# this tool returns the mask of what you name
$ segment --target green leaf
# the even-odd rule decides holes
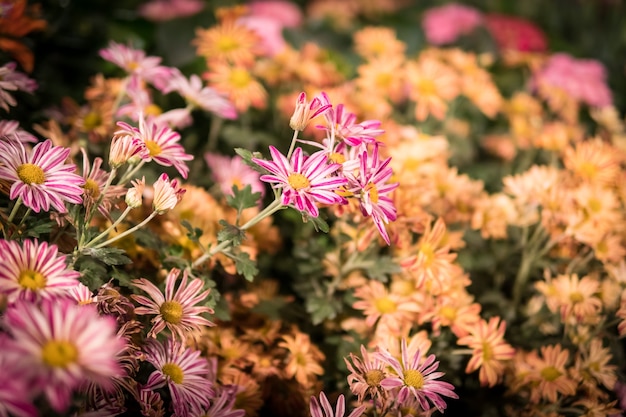
[[[380,256],[375,259],[370,267],[365,271],[370,278],[375,279],[382,282],[387,282],[390,275],[392,274],[401,272],[402,268],[394,261],[392,257],[388,256]]]
[[[258,152],[252,152],[246,149],[242,148],[234,148],[235,152],[240,156],[247,165],[259,173],[265,174],[268,172],[263,168],[259,166],[259,165],[252,161],[252,157],[253,158],[263,159],[263,155]]]
[[[102,248],[87,248],[83,249],[82,254],[88,256],[92,257],[108,265],[120,265],[127,264],[131,263],[131,259],[127,257],[124,250],[119,248],[106,247]]]
[[[186,220],[182,220],[181,224],[187,229],[188,233],[187,232],[187,237],[192,241],[197,243],[202,235],[204,233],[203,232],[200,228],[196,228],[192,225]]]
[[[233,246],[239,246],[245,237],[245,232],[240,229],[236,226],[229,223],[224,220],[220,220],[219,224],[224,228],[217,233],[218,242],[232,241]]]
[[[30,223],[28,228],[24,231],[23,236],[26,237],[33,237],[38,238],[44,234],[49,234],[52,230],[56,222],[52,221],[48,219],[39,219],[31,224]]]
[[[329,233],[329,226],[327,222],[319,216],[317,217],[312,217],[308,215],[305,213],[303,213],[302,216],[304,222],[306,223],[310,221],[318,232],[321,231],[325,233]]]
[[[258,201],[261,197],[261,193],[257,192],[253,193],[252,190],[251,185],[247,184],[243,189],[239,189],[235,184],[232,188],[233,194],[232,196],[227,196],[227,201],[228,205],[236,209],[237,209],[239,215],[244,209],[257,206]]]
[[[235,265],[237,270],[237,273],[244,276],[246,280],[252,282],[259,271],[255,263],[246,252],[239,251],[235,253],[231,252],[223,253],[227,256],[235,261]]]
[[[81,273],[80,281],[91,290],[94,291],[101,287],[109,278],[107,269],[104,265],[93,258],[84,256],[80,256],[77,260],[75,264],[76,269]]]
[[[311,314],[312,323],[315,325],[319,324],[325,320],[335,318],[341,307],[337,300],[320,297],[311,296],[306,301],[306,311]]]

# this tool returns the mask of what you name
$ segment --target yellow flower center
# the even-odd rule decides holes
[[[366,383],[371,387],[375,387],[379,386],[381,381],[384,379],[384,375],[383,371],[378,369],[373,369],[375,370],[370,370],[366,372],[365,377]]]
[[[435,258],[435,252],[433,246],[428,243],[423,243],[420,247],[420,253],[423,255],[424,259],[424,263],[427,265],[431,265],[433,262]]]
[[[94,129],[99,126],[101,126],[103,121],[101,115],[97,112],[93,111],[86,114],[83,119],[83,125],[86,130],[90,130]]]
[[[51,340],[44,344],[42,351],[42,358],[44,363],[50,367],[65,368],[76,361],[78,357],[78,352],[76,348],[71,342]]]
[[[28,163],[20,165],[17,169],[17,174],[20,180],[24,183],[28,185],[35,184],[43,184],[45,181],[45,174],[42,168],[34,164]]]
[[[132,61],[127,64],[127,68],[129,72],[132,72],[139,68],[140,64],[134,61]]]
[[[440,309],[440,315],[444,318],[450,321],[453,321],[456,317],[457,313],[456,309],[450,306],[445,306]]]
[[[389,87],[393,79],[393,78],[392,74],[388,73],[378,73],[376,77],[375,81],[378,87],[385,88]]]
[[[590,198],[588,202],[588,206],[591,211],[595,213],[600,212],[602,208],[602,204],[600,200],[597,198],[593,197],[591,198]]]
[[[583,294],[577,291],[571,293],[569,299],[574,303],[579,303],[585,300]]]
[[[157,142],[148,140],[146,142],[145,140],[145,145],[148,150],[151,157],[153,157],[161,154],[162,153],[162,149],[160,145]]]
[[[422,389],[424,385],[424,378],[421,372],[417,370],[410,369],[404,371],[404,384],[407,386],[413,387],[417,389]]]
[[[227,53],[239,49],[240,45],[237,39],[231,36],[222,36],[216,41],[216,46],[219,51],[223,53]]]
[[[595,177],[597,173],[598,169],[597,168],[593,163],[587,161],[583,161],[580,165],[578,169],[580,173],[580,174],[587,178],[591,179]]]
[[[482,352],[483,362],[486,362],[490,360],[493,356],[493,351],[491,347],[487,342],[483,342],[482,345],[483,354]]]
[[[382,314],[393,313],[397,310],[397,304],[392,300],[388,297],[384,297],[375,300],[375,306],[378,311]]]
[[[330,153],[329,160],[334,163],[343,164],[346,160],[345,156],[343,154],[336,152],[335,152],[331,154]]]
[[[540,372],[542,378],[547,381],[551,382],[555,380],[563,374],[553,366],[549,366],[545,368]]]
[[[165,321],[172,324],[176,324],[180,323],[183,316],[183,307],[179,302],[175,301],[165,301],[160,308],[160,313]]]
[[[245,88],[251,83],[252,79],[250,73],[246,69],[240,68],[234,68],[230,74],[229,79],[230,84],[236,88]]]
[[[30,270],[22,270],[17,280],[19,285],[24,289],[35,290],[40,290],[46,287],[47,280],[45,276],[38,271]]]
[[[310,183],[308,179],[303,174],[297,173],[293,173],[289,175],[288,180],[289,185],[295,190],[298,191],[302,189],[306,188],[310,186]]]
[[[379,200],[379,194],[376,185],[370,182],[366,185],[365,189],[369,194],[370,201],[375,204],[377,204]]]
[[[83,187],[84,189],[86,194],[94,199],[97,199],[100,195],[100,188],[98,184],[95,180],[91,179],[87,179]]]
[[[149,116],[158,116],[162,114],[162,110],[158,105],[151,103],[153,104],[149,104],[144,110],[144,113]]]
[[[435,95],[437,91],[437,88],[435,84],[432,80],[428,79],[421,79],[417,84],[417,91],[418,91],[420,95]]]
[[[172,363],[167,363],[163,365],[162,370],[163,374],[167,376],[173,382],[177,384],[182,384],[184,378],[184,374],[182,368],[176,364]]]

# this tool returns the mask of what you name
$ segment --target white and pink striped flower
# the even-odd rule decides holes
[[[33,398],[38,394],[37,390],[33,390],[28,377],[24,373],[21,369],[16,366],[16,356],[18,353],[12,350],[12,342],[6,334],[0,333],[0,369],[2,369],[2,378],[0,378],[0,416],[5,417],[11,416],[20,417],[37,417],[39,414],[33,403]]]
[[[189,416],[191,411],[209,407],[209,399],[215,397],[214,385],[208,362],[205,358],[200,356],[201,352],[186,348],[179,342],[169,339],[162,343],[152,340],[145,347],[145,355],[146,361],[152,364],[156,369],[149,377],[144,389],[149,390],[154,390],[167,385],[171,396],[175,415],[183,417]]]
[[[334,410],[324,392],[320,392],[319,401],[315,396],[311,396],[310,405],[310,413],[312,417],[344,417],[345,411],[345,398],[343,394],[339,395],[337,400],[336,409]],[[363,404],[353,410],[347,417],[357,417],[361,416],[367,407],[367,406]]]
[[[43,298],[49,298],[66,293],[72,288],[79,284],[80,273],[66,268],[66,255],[59,255],[57,246],[35,240],[26,240],[21,244],[16,241],[8,241],[0,239],[0,253],[2,253],[3,266],[0,270],[0,294],[6,295],[10,303],[20,300],[34,301]]]
[[[205,159],[211,171],[213,180],[220,186],[221,190],[224,195],[233,195],[232,187],[235,186],[240,189],[244,187],[249,184],[253,193],[259,192],[263,196],[265,193],[265,187],[259,178],[260,174],[244,163],[243,158],[237,156],[231,157],[210,153],[205,153]]]
[[[10,139],[14,138],[23,143],[37,143],[38,139],[33,135],[19,127],[19,122],[12,120],[0,120],[0,137],[5,136]]]
[[[164,294],[151,282],[143,278],[131,281],[133,285],[147,293],[150,298],[140,295],[132,295],[132,298],[143,306],[135,308],[135,313],[141,315],[145,314],[156,315],[152,320],[153,326],[147,335],[155,337],[166,327],[170,330],[173,338],[183,341],[189,331],[198,329],[202,326],[213,326],[214,324],[200,315],[204,313],[212,314],[213,310],[209,307],[196,305],[202,302],[208,297],[210,290],[201,292],[204,285],[202,279],[194,278],[188,284],[188,272],[184,271],[182,279],[175,292],[176,282],[181,271],[175,268],[169,272],[165,282],[165,290]]]
[[[13,338],[10,342],[10,350],[15,353],[16,366],[33,381],[33,386],[42,391],[55,411],[60,412],[66,411],[70,404],[72,393],[88,382],[106,389],[111,385],[111,378],[122,376],[123,372],[118,360],[118,353],[123,350],[125,343],[116,333],[116,323],[113,318],[100,316],[95,308],[84,308],[79,306],[72,300],[63,298],[52,300],[44,300],[38,305],[22,301],[8,308],[4,317],[3,324]]]
[[[163,173],[153,185],[154,194],[153,197],[153,208],[157,213],[162,214],[174,208],[182,198],[186,190],[180,187],[178,180],[174,179],[171,182],[167,174]]]
[[[18,198],[22,199],[24,205],[36,212],[49,211],[51,206],[61,213],[66,213],[65,201],[75,204],[81,204],[84,181],[82,177],[74,173],[76,169],[75,165],[65,163],[71,149],[52,145],[51,139],[38,144],[28,153],[21,142],[0,138],[0,178],[8,181],[12,184],[9,197],[14,200]]]
[[[328,163],[328,157],[324,151],[319,151],[306,158],[301,148],[296,148],[289,160],[274,147],[270,146],[270,152],[273,160],[269,161],[256,158],[251,158],[254,162],[272,174],[260,176],[261,181],[272,183],[275,188],[282,189],[282,204],[286,206],[295,206],[298,210],[306,212],[312,217],[319,217],[319,211],[315,202],[325,204],[343,204],[347,201],[335,192],[348,183],[347,179],[342,176],[331,176],[341,168],[340,164]]]
[[[15,70],[17,65],[15,62],[10,62],[0,67],[0,107],[9,112],[9,106],[16,106],[17,104],[15,98],[8,91],[23,91],[31,93],[37,88],[37,83],[21,72]]]

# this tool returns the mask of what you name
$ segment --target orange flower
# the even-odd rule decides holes
[[[591,390],[596,390],[598,383],[603,385],[610,390],[614,390],[617,377],[615,373],[617,366],[608,364],[612,358],[612,356],[609,349],[602,346],[602,340],[593,338],[587,349],[582,349],[576,359],[575,366],[575,370],[582,380],[582,385]]]
[[[531,401],[537,403],[542,398],[552,403],[555,403],[559,394],[570,396],[576,394],[577,383],[569,377],[566,366],[569,356],[569,351],[562,349],[561,344],[545,346],[541,347],[541,357],[534,355],[530,355],[526,358],[531,371],[524,377],[524,383],[531,383]]]
[[[26,72],[32,72],[34,64],[34,57],[30,49],[20,40],[33,31],[37,31],[45,29],[47,24],[45,20],[36,18],[39,14],[39,5],[34,5],[27,8],[27,0],[8,0],[8,5],[5,1],[0,6],[0,50],[4,50],[16,59]]]
[[[580,280],[576,274],[571,275],[559,275],[553,281],[554,288],[559,297],[561,316],[564,323],[569,317],[573,317],[579,322],[588,322],[594,320],[602,308],[602,302],[596,295],[599,289],[599,282],[586,275]]]
[[[403,68],[404,57],[388,56],[390,57],[377,58],[365,64],[360,65],[357,69],[359,77],[356,80],[356,85],[364,92],[373,94],[377,97],[386,97],[393,102],[397,103],[403,100],[405,95]]]
[[[209,64],[216,62],[239,64],[246,66],[251,65],[258,54],[258,49],[260,42],[258,35],[252,30],[243,25],[238,24],[233,20],[227,19],[221,23],[208,29],[196,29],[196,37],[192,42],[197,48],[197,54],[205,58]]]
[[[267,93],[263,86],[257,81],[249,69],[241,65],[236,65],[232,66],[228,64],[219,63],[212,66],[212,70],[204,75],[213,88],[226,94],[238,111],[243,113],[248,110],[251,106],[257,108],[265,108],[267,103]]]
[[[296,330],[295,336],[286,335],[281,338],[284,340],[277,345],[287,350],[288,354],[286,362],[285,373],[289,378],[294,377],[298,383],[305,387],[311,387],[314,383],[315,375],[323,375],[324,371],[319,362],[324,359],[324,355],[320,352],[318,348],[311,343],[309,336]]]
[[[354,34],[355,51],[361,56],[367,60],[372,60],[378,58],[396,57],[403,56],[406,46],[403,42],[398,40],[395,33],[392,29],[385,27],[367,27]]]
[[[459,79],[455,72],[445,64],[434,58],[425,56],[416,61],[411,61],[406,64],[406,74],[408,83],[410,87],[409,97],[415,102],[415,118],[419,121],[423,121],[430,115],[440,120],[444,119],[447,109],[447,103],[455,98],[459,93]]]
[[[488,323],[483,320],[479,321],[470,332],[470,334],[458,340],[458,345],[466,345],[473,349],[472,356],[468,363],[465,372],[469,373],[479,369],[479,378],[481,385],[487,385],[491,387],[497,384],[500,380],[503,374],[505,367],[503,362],[513,358],[515,354],[515,349],[503,340],[507,324],[498,317],[492,317]]]
[[[575,177],[584,182],[594,183],[604,186],[609,186],[614,185],[620,172],[620,154],[614,147],[598,138],[584,141],[566,149],[563,157],[565,166],[569,170],[573,173]]]
[[[258,412],[263,405],[263,400],[260,385],[248,374],[234,368],[228,368],[220,376],[221,382],[225,385],[231,385],[236,387],[235,401],[232,408],[238,410],[245,410],[245,417],[254,417],[258,415]]]

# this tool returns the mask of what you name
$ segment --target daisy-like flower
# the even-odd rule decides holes
[[[432,353],[422,363],[422,356],[419,349],[410,360],[407,351],[406,339],[403,339],[401,349],[401,362],[384,349],[374,354],[374,355],[387,364],[395,371],[396,375],[388,375],[381,383],[384,389],[391,390],[400,388],[396,398],[399,403],[403,403],[408,398],[412,396],[418,400],[423,410],[430,410],[429,400],[441,413],[447,406],[441,395],[456,399],[459,397],[453,392],[454,386],[446,382],[435,380],[445,374],[441,372],[435,372],[440,364]]]
[[[289,352],[289,356],[285,368],[285,374],[290,378],[294,377],[297,382],[303,386],[308,387],[312,385],[311,380],[314,375],[323,375],[324,371],[320,364],[324,357],[317,347],[311,343],[309,336],[298,331],[294,336],[288,335],[284,335],[278,345]]]
[[[552,282],[558,296],[562,319],[565,320],[571,316],[575,317],[578,321],[584,321],[595,318],[602,308],[602,300],[595,295],[599,290],[599,282],[588,276],[579,279],[576,273],[571,275],[559,275]]]
[[[217,115],[226,119],[237,119],[237,113],[233,104],[224,96],[214,89],[203,85],[201,78],[193,73],[188,80],[181,72],[176,72],[169,82],[167,87],[164,92],[167,93],[175,91],[181,95],[189,105]]]
[[[108,47],[100,50],[99,54],[104,59],[115,64],[126,71],[131,77],[138,78],[152,84],[161,91],[166,86],[173,73],[172,68],[159,65],[162,59],[160,57],[146,56],[145,52],[111,41]]]
[[[15,62],[11,62],[0,67],[0,107],[9,112],[9,106],[16,106],[17,104],[15,98],[8,91],[23,91],[31,93],[37,88],[36,82],[20,72],[15,70],[16,66],[17,66]]]
[[[17,352],[12,352],[10,338],[5,334],[0,334],[0,366],[4,375],[0,380],[0,416],[3,417],[13,416],[18,417],[35,417],[39,415],[31,397],[34,393],[29,384],[28,378],[25,378],[23,371],[16,366],[15,356]]]
[[[558,345],[542,346],[541,349],[542,359],[537,355],[529,355],[527,358],[527,363],[532,370],[525,375],[524,381],[531,384],[532,389],[530,399],[534,402],[539,402],[540,398],[544,398],[551,403],[555,403],[559,393],[565,395],[574,395],[578,384],[569,376],[566,367],[569,356],[569,351]]]
[[[474,326],[469,335],[459,339],[457,343],[460,345],[466,345],[473,349],[472,356],[466,367],[466,373],[470,373],[480,368],[479,379],[482,385],[487,385],[491,387],[497,384],[504,372],[505,368],[503,362],[513,358],[515,354],[515,349],[510,345],[504,341],[504,335],[506,328],[506,323],[498,317],[492,317],[488,323],[482,320]]]
[[[118,361],[118,353],[124,349],[125,342],[116,335],[116,323],[113,318],[100,316],[95,308],[82,308],[71,300],[61,298],[53,300],[42,300],[40,307],[23,301],[15,304],[5,312],[4,325],[13,337],[11,348],[16,354],[16,365],[33,378],[35,385],[43,391],[53,409],[59,412],[65,411],[70,403],[72,392],[88,382],[99,385],[106,390],[111,383],[111,378],[122,376],[122,369]]]
[[[244,188],[246,185],[250,185],[253,193],[261,193],[262,197],[265,193],[265,187],[259,178],[259,174],[254,170],[244,163],[243,159],[239,156],[230,157],[217,154],[205,153],[205,159],[207,164],[211,169],[213,180],[220,186],[221,190],[224,195],[233,195],[232,187],[234,186],[240,189]]]
[[[410,98],[415,101],[415,118],[419,121],[424,121],[430,115],[439,120],[443,120],[448,109],[447,102],[452,101],[459,93],[459,77],[452,68],[433,57],[425,56],[416,61],[410,61],[406,67],[406,74],[408,82],[410,86]]]
[[[201,409],[192,413],[192,415],[216,417],[244,417],[246,411],[242,409],[234,409],[235,405],[237,387],[231,386],[221,386],[216,388],[217,393],[216,397],[211,399],[211,406],[207,409]]]
[[[82,204],[82,199],[84,179],[75,173],[76,168],[74,164],[65,163],[71,149],[53,145],[49,139],[36,145],[31,152],[27,152],[22,143],[0,138],[0,179],[6,180],[12,183],[9,198],[13,200],[21,198],[24,205],[37,213],[41,211],[49,211],[51,206],[61,213],[66,213],[65,201],[75,204]]]
[[[148,151],[144,142],[133,134],[135,134],[135,132],[126,128],[130,126],[123,122],[118,122],[118,126],[122,127],[122,129],[115,132],[111,143],[108,162],[111,167],[117,168],[127,163],[136,163],[143,158]]]
[[[335,411],[333,413],[333,409],[329,401],[324,392],[320,392],[319,400],[314,396],[311,397],[310,404],[310,412],[312,417],[344,417],[345,411],[345,398],[343,394],[338,397]],[[353,410],[347,417],[358,417],[363,414],[366,408],[366,405],[361,405]]]
[[[371,156],[365,150],[360,156],[360,169],[357,178],[352,175],[346,175],[349,181],[348,190],[356,196],[360,201],[360,208],[363,215],[371,217],[384,240],[389,246],[390,242],[389,236],[384,225],[390,222],[396,220],[396,209],[392,199],[386,195],[399,186],[399,183],[387,183],[393,174],[393,170],[389,165],[391,158],[382,161],[378,159],[378,148],[376,145]]]
[[[376,357],[370,355],[362,344],[360,347],[361,357],[350,353],[349,357],[350,361],[344,358],[347,368],[350,373],[348,376],[348,383],[352,392],[357,395],[358,402],[362,403],[366,395],[370,395],[372,399],[382,398],[385,392],[381,385],[382,380],[386,377],[385,369],[385,363]]]
[[[396,34],[391,28],[385,27],[375,27],[369,26],[357,31],[354,35],[355,51],[361,56],[367,60],[372,60],[380,58],[403,56],[406,49],[406,44],[398,39]]]
[[[79,282],[78,284],[73,287],[68,289],[67,294],[69,298],[75,301],[79,305],[89,305],[94,304],[98,302],[98,298],[93,293],[87,286]]]
[[[0,120],[0,137],[4,136],[10,138],[8,139],[14,138],[23,143],[37,143],[38,139],[33,135],[24,130],[19,127],[19,122],[11,120]]]
[[[335,192],[340,187],[347,184],[347,179],[343,177],[331,176],[342,166],[338,164],[327,164],[328,156],[322,151],[317,152],[305,159],[301,148],[296,148],[290,161],[274,147],[269,146],[273,161],[268,161],[252,157],[253,162],[270,172],[270,175],[263,175],[259,178],[265,182],[272,183],[274,187],[282,189],[282,205],[292,205],[313,217],[318,217],[319,211],[315,203],[318,202],[331,205],[344,203],[345,199]]]
[[[174,268],[169,273],[165,281],[165,295],[151,282],[143,278],[131,281],[134,286],[141,289],[148,294],[150,298],[139,295],[132,295],[133,299],[143,306],[135,309],[136,314],[153,314],[157,315],[152,320],[153,326],[147,335],[155,337],[166,327],[171,331],[174,339],[186,340],[185,333],[198,329],[202,326],[214,326],[212,322],[201,316],[202,313],[214,313],[210,307],[196,305],[206,299],[210,290],[200,292],[203,287],[203,280],[195,278],[188,283],[188,271],[184,272],[180,283],[175,292],[175,285],[181,270]]]
[[[610,349],[602,347],[602,339],[595,338],[590,341],[588,349],[580,351],[576,359],[575,370],[582,378],[582,383],[592,389],[596,388],[599,382],[610,390],[614,390],[616,384],[617,378],[616,374],[617,366],[610,364],[612,357]]]
[[[178,180],[174,179],[171,182],[167,174],[163,173],[153,185],[154,192],[153,201],[153,208],[158,214],[162,214],[174,208],[182,198],[186,190],[179,186]]]
[[[210,369],[207,360],[200,356],[201,352],[186,348],[179,342],[169,339],[162,344],[154,340],[150,340],[145,349],[146,361],[152,364],[156,369],[149,377],[144,389],[149,390],[155,390],[167,385],[172,399],[175,415],[184,417],[189,416],[191,411],[209,407],[209,399],[215,396],[214,384],[210,378]]]
[[[123,122],[118,122],[118,126],[123,128],[115,134],[139,138],[145,145],[147,152],[142,155],[142,159],[147,162],[154,161],[163,166],[174,166],[185,180],[190,170],[185,161],[190,161],[194,159],[193,155],[186,154],[182,145],[178,144],[181,138],[180,134],[172,130],[167,125],[158,123],[152,119],[146,119],[141,115],[139,121],[139,127],[135,128]]]
[[[197,54],[206,58],[208,62],[227,62],[247,65],[253,63],[255,56],[259,53],[260,37],[251,29],[242,24],[237,23],[235,19],[227,19],[218,25],[212,27],[208,29],[196,29],[196,37],[192,43],[197,46]]]
[[[390,293],[381,281],[371,280],[364,285],[359,286],[354,292],[354,296],[357,300],[352,307],[357,310],[363,310],[363,313],[366,318],[366,325],[372,327],[376,324],[380,327],[383,326],[388,327],[395,332],[399,332],[403,329],[407,329],[407,325],[413,322],[415,318],[415,314],[420,310],[418,305],[411,298],[392,293]]]
[[[128,189],[127,193],[126,191],[125,202],[128,207],[135,208],[141,207],[143,199],[143,194],[145,187],[145,177],[140,180],[139,179],[131,181],[133,187]]]
[[[26,240],[21,244],[16,241],[0,240],[0,254],[2,252],[3,266],[0,270],[0,294],[6,294],[10,303],[20,299],[31,300],[42,298],[47,298],[64,293],[76,286],[79,282],[80,273],[67,269],[65,255],[59,255],[57,246],[35,240]]]
[[[250,69],[241,65],[231,65],[223,63],[217,63],[212,65],[210,71],[203,75],[217,91],[226,94],[229,99],[234,105],[238,112],[246,112],[250,107],[262,109],[266,108],[268,97],[268,93],[261,83],[255,77]]]

